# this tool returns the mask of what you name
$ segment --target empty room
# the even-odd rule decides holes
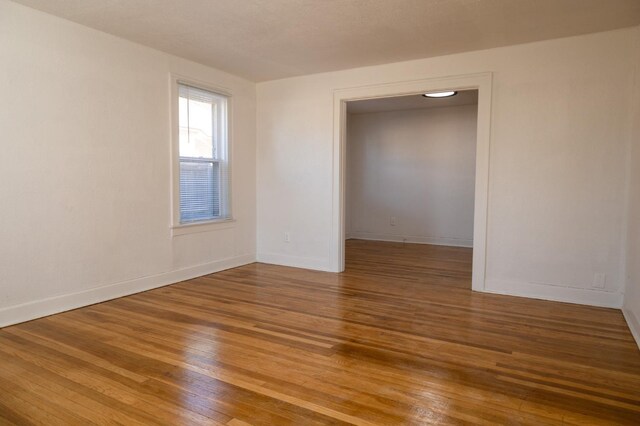
[[[0,0],[0,145],[0,425],[80,425],[95,424],[194,425],[429,424],[640,425],[640,0],[605,0]]]

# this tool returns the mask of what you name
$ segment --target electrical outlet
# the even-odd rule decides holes
[[[396,226],[397,224],[397,218],[395,216],[391,216],[390,219],[390,225],[392,226]]]
[[[595,273],[594,276],[592,286],[594,288],[603,289],[605,288],[606,280],[606,274],[602,273]]]
[[[284,242],[289,243],[291,240],[290,236],[290,232],[285,232],[284,235]]]

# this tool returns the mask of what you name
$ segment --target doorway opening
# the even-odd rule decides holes
[[[372,268],[373,253],[378,252],[384,257],[375,262],[378,269],[389,269],[385,273],[401,272],[408,279],[470,288],[472,264],[478,96],[478,89],[453,92],[439,92],[432,97],[423,95],[411,95],[352,101],[347,102],[345,173],[345,269]]]
[[[456,77],[449,77],[339,90],[334,93],[334,187],[332,253],[333,271],[342,272],[345,266],[345,241],[347,237],[363,240],[381,240],[453,246],[473,248],[472,290],[483,291],[485,282],[491,102],[491,73],[483,73]],[[420,141],[394,142],[398,135],[407,132],[405,139],[420,139],[415,135],[427,129],[409,131],[400,129],[399,123],[403,121],[417,121],[426,111],[440,107],[416,108],[412,106],[426,99],[420,95],[440,91],[457,91],[458,95],[445,99],[428,99],[443,106],[446,101],[451,111],[438,111],[439,118],[431,120],[431,136],[445,132],[447,120],[454,120],[452,110],[466,110],[466,117],[453,128],[466,135],[457,141],[446,140],[452,137],[442,135],[443,139],[419,148]],[[437,162],[438,158],[428,158],[428,152],[445,158],[445,164],[431,163],[427,169],[419,167],[420,161]],[[367,158],[368,164],[349,164],[349,150],[354,158],[363,153]],[[422,151],[406,156],[408,150],[406,144]],[[354,168],[359,176],[360,182],[346,173]],[[430,175],[432,179],[428,190],[421,186]],[[384,200],[370,201],[376,198],[376,192],[384,192]],[[418,210],[435,205],[436,210],[425,213]],[[348,129],[348,113],[353,117],[359,115]],[[429,223],[417,223],[426,215],[431,215]],[[348,197],[358,190],[365,190],[354,198]],[[448,193],[445,188],[457,190],[456,194]],[[348,147],[350,137],[358,140]],[[364,202],[354,208],[355,199]],[[413,110],[408,115],[400,110]],[[475,142],[472,133],[475,128]]]

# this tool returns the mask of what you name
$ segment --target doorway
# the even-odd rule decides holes
[[[346,143],[347,103],[373,99],[396,98],[440,91],[463,91],[476,90],[478,96],[475,168],[473,228],[473,257],[472,290],[484,291],[486,260],[486,248],[488,193],[491,92],[491,73],[483,73],[472,75],[413,81],[385,85],[361,87],[339,90],[334,93],[334,140],[333,199],[332,268],[337,272],[343,271],[345,262],[346,210]]]

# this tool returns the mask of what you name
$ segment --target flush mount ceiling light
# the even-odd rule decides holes
[[[456,91],[444,91],[442,92],[432,92],[423,94],[424,97],[431,98],[442,98],[455,96],[458,92]]]

